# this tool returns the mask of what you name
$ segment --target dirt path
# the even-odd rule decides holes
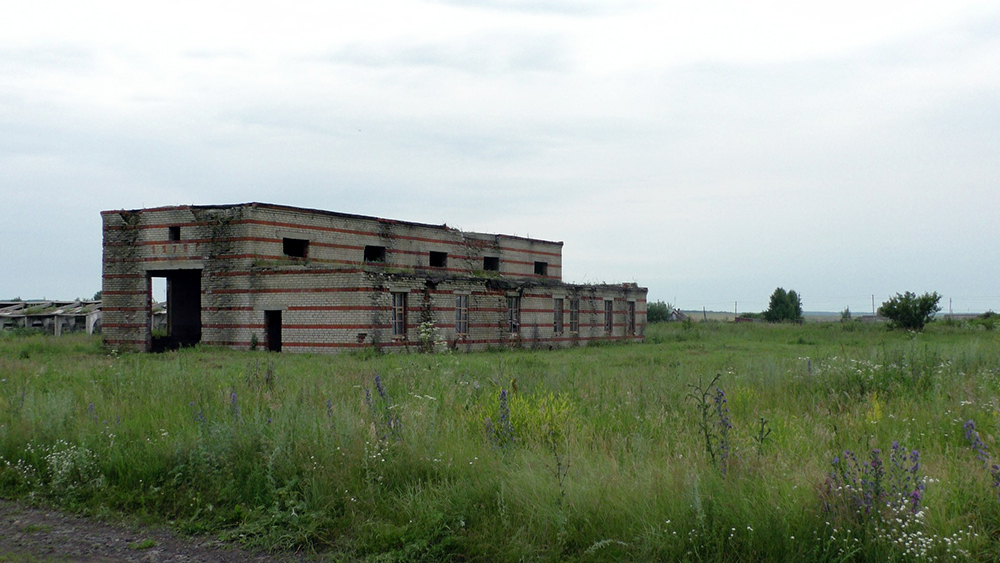
[[[183,537],[165,528],[139,528],[118,524],[111,524],[65,514],[52,510],[27,507],[15,502],[0,500],[0,562],[8,561],[29,563],[56,561],[89,562],[265,562],[278,561],[283,562],[318,561],[319,557],[297,554],[273,555],[246,551],[208,537]]]

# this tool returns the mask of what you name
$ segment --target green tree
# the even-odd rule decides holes
[[[673,312],[674,308],[671,304],[661,301],[658,301],[647,304],[647,322],[650,323],[663,322],[669,320],[670,314]]]
[[[942,296],[935,292],[918,296],[912,292],[906,292],[902,294],[897,293],[895,297],[890,298],[879,307],[878,313],[890,320],[890,328],[902,328],[908,330],[922,330],[925,324],[931,321],[936,313],[942,309],[938,304]]]
[[[779,287],[771,295],[768,309],[763,312],[764,319],[768,322],[794,322],[799,323],[803,322],[803,315],[801,299],[797,293],[793,290],[786,292],[783,288]]]
[[[92,301],[93,300],[97,301],[102,300],[102,291],[100,290],[94,294]]]

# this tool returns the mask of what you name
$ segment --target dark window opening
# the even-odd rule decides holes
[[[570,333],[579,333],[580,305],[579,299],[570,299]]]
[[[628,302],[627,315],[627,325],[626,329],[628,335],[635,335],[636,326],[636,305],[634,301]]]
[[[430,251],[429,256],[429,263],[430,267],[434,267],[443,268],[447,266],[447,253],[441,252]]]
[[[309,241],[304,239],[283,238],[283,252],[285,256],[300,258],[306,258],[307,254]]]
[[[554,313],[553,328],[555,334],[562,334],[564,326],[563,322],[564,302],[562,298],[555,298],[553,312]]]
[[[483,257],[483,271],[499,271],[499,257]]]
[[[265,346],[266,350],[274,352],[281,352],[282,348],[282,310],[264,311],[265,329]]]
[[[547,274],[547,269],[548,265],[547,262],[543,262],[535,261],[534,264],[534,271],[535,275],[546,276]]]
[[[181,235],[180,226],[168,226],[168,240],[175,242],[181,240]]]
[[[614,324],[613,301],[607,299],[604,303],[605,312],[604,321],[604,329],[607,334],[612,334]]]
[[[382,246],[365,246],[364,251],[364,262],[386,262],[386,248]]]

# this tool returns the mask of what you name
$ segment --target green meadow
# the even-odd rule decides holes
[[[313,550],[332,560],[413,561],[825,561],[996,560],[1000,551],[1000,400],[1000,333],[980,325],[936,322],[919,334],[852,322],[796,325],[704,323],[651,325],[645,343],[550,351],[504,350],[474,354],[296,355],[197,348],[162,354],[110,354],[95,337],[0,334],[0,496],[92,515],[123,514],[274,551]]]

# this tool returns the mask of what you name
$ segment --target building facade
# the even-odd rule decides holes
[[[562,243],[514,236],[465,232],[448,227],[259,203],[214,206],[183,206],[103,212],[103,335],[107,345],[118,350],[153,351],[200,343],[242,349],[259,347],[274,351],[329,352],[368,347],[389,351],[445,346],[460,350],[479,350],[495,347],[570,347],[600,340],[643,340],[647,290],[631,283],[586,285],[562,283]],[[153,330],[152,287],[154,277],[167,279],[166,330]]]

